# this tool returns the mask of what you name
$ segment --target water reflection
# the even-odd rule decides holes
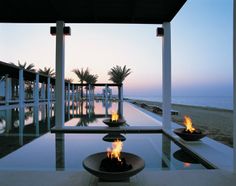
[[[0,145],[1,149],[0,154],[0,158],[28,143],[40,136],[48,132],[52,126],[52,123],[54,123],[54,113],[53,108],[51,109],[47,104],[43,104],[38,107],[23,107],[11,109],[4,110],[0,110]]]

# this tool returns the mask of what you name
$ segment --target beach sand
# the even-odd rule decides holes
[[[193,124],[193,127],[201,129],[204,129],[209,131],[208,137],[209,137],[220,142],[225,144],[231,147],[233,146],[233,111],[231,110],[222,109],[207,107],[196,106],[192,106],[176,104],[172,104],[172,109],[177,111],[180,113],[177,115],[172,115],[172,121],[182,125],[184,115],[190,116],[192,120]],[[139,100],[129,100],[130,102],[135,104],[139,106],[143,103],[147,105],[155,105],[161,107],[162,103],[158,102]],[[152,107],[147,107],[143,105],[145,109],[150,110],[148,111],[153,111]]]

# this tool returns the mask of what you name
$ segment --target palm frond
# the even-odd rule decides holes
[[[117,84],[122,84],[122,83],[125,79],[126,77],[130,75],[131,71],[131,69],[127,68],[126,69],[126,64],[123,68],[120,66],[116,65],[115,67],[111,68],[109,72],[108,73],[109,76],[111,77],[108,79]]]

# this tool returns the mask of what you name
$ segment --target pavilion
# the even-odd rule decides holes
[[[56,27],[51,28],[51,34],[56,34],[56,68],[55,91],[57,92],[56,97],[56,108],[61,108],[56,110],[56,129],[61,129],[64,125],[64,91],[65,93],[64,70],[65,36],[70,34],[70,28],[64,25],[67,23],[102,23],[141,24],[150,24],[163,25],[157,28],[157,36],[162,37],[162,57],[163,75],[162,79],[163,83],[163,118],[162,122],[163,126],[162,130],[167,133],[171,131],[171,21],[182,7],[187,0],[180,0],[176,1],[170,0],[146,0],[103,0],[99,1],[95,0],[69,0],[64,2],[48,0],[35,1],[25,0],[20,1],[8,0],[1,3],[0,22],[5,23],[56,23]],[[217,174],[213,173],[209,170],[209,177],[205,177],[202,175],[203,180],[194,180],[192,185],[196,185],[206,184],[210,185],[211,181],[204,181],[204,179],[214,180],[219,174],[224,176],[224,178],[229,177],[232,181],[232,175],[234,180],[236,180],[236,95],[236,1],[234,1],[234,23],[233,32],[234,36],[233,45],[233,81],[234,91],[233,95],[234,101],[234,114],[233,118],[234,128],[233,134],[234,140],[234,146],[233,151],[234,155],[232,172],[226,174],[225,172]],[[178,175],[169,174],[181,183],[180,178],[185,174],[181,173]],[[166,181],[173,184],[174,181]],[[61,175],[64,173],[57,173],[57,175]],[[165,175],[165,173],[159,173]]]

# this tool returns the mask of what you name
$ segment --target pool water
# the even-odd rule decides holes
[[[49,131],[54,122],[54,112],[46,106],[43,106],[38,109],[31,108],[27,108],[23,111],[17,111],[17,114],[11,114],[12,118],[7,117],[7,111],[2,111],[1,118],[6,121],[4,129],[0,136],[1,140],[0,145],[0,169],[5,170],[7,169],[12,170],[83,170],[82,161],[89,155],[100,152],[104,152],[109,147],[111,147],[111,142],[104,141],[103,137],[108,134],[53,134]],[[196,158],[184,151],[169,138],[161,133],[145,134],[140,133],[136,134],[122,134],[126,139],[123,143],[123,151],[136,154],[145,160],[145,170],[172,170],[205,169],[205,166]],[[70,126],[81,126],[104,126],[102,120],[108,117],[115,110],[119,107],[117,102],[111,104],[109,108],[104,107],[102,102],[95,102],[92,109],[85,105],[71,105],[66,108],[66,117],[67,121],[65,125]],[[129,126],[159,126],[162,124],[148,115],[135,108],[130,104],[125,102],[123,105],[123,115]],[[21,120],[22,114],[25,116],[29,109],[32,112]],[[178,158],[181,157],[188,157],[186,158]]]

